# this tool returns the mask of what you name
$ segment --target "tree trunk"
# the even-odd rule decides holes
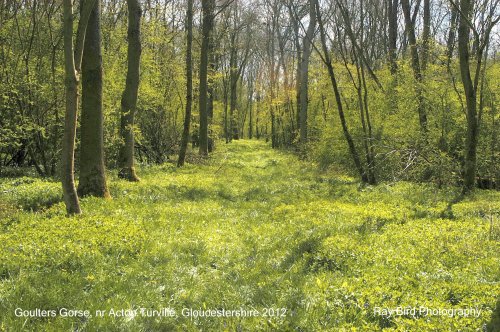
[[[208,118],[213,120],[214,102],[215,96],[213,75],[216,73],[216,64],[217,58],[216,60],[215,41],[212,33],[209,40],[209,58],[210,60],[208,66],[209,73],[207,81],[207,96],[208,102],[207,108]]]
[[[430,33],[430,26],[431,22],[430,21],[431,17],[430,8],[430,0],[424,0],[423,15],[423,21],[422,44],[422,72],[426,70],[429,58],[429,53]]]
[[[73,42],[73,8],[71,0],[64,0],[63,5],[63,27],[65,71],[65,117],[62,146],[61,159],[61,178],[64,200],[68,214],[80,214],[81,210],[78,197],[75,186],[74,175],[74,155],[77,121],[78,97],[78,88],[80,65],[82,57],[83,43],[89,16],[95,0],[86,2],[81,11],[82,14],[79,21],[77,35],[74,49]]]
[[[208,64],[210,36],[213,23],[213,12],[215,5],[215,0],[202,1],[202,36],[201,53],[199,75],[199,109],[200,117],[199,140],[199,154],[203,156],[208,156],[208,111],[207,107],[208,93]]]
[[[411,62],[412,68],[416,82],[416,88],[417,101],[418,103],[417,108],[421,130],[423,133],[427,133],[427,117],[424,102],[423,94],[421,85],[422,85],[423,80],[417,46],[415,31],[413,20],[411,16],[411,10],[409,0],[401,0],[401,2],[405,19],[405,25],[407,33],[408,41],[410,45],[411,58]]]
[[[230,138],[228,124],[228,91],[227,82],[224,78],[223,81],[223,97],[224,103],[223,101],[224,107],[224,132],[225,142],[228,143],[230,142]]]
[[[248,133],[249,139],[252,139],[253,137],[253,103],[252,98],[250,102],[249,113],[249,129]]]
[[[449,30],[447,42],[447,55],[446,53],[447,61],[447,67],[450,72],[450,66],[453,54],[454,46],[455,48],[456,29],[458,16],[458,12],[454,6],[452,4],[451,9],[450,30]]]
[[[127,59],[128,63],[126,83],[121,100],[121,112],[120,134],[123,142],[119,152],[118,160],[120,169],[118,176],[131,181],[140,181],[135,171],[134,162],[134,119],[136,110],[138,94],[141,50],[140,35],[140,21],[142,13],[139,0],[127,0],[128,10],[128,50]]]
[[[314,0],[310,0],[309,5],[310,9],[309,16],[309,25],[305,36],[303,40],[303,50],[301,67],[300,84],[300,111],[299,115],[300,123],[300,143],[307,143],[307,124],[308,98],[308,84],[309,64],[309,60],[311,52],[311,46],[314,35],[315,28],[316,24],[316,16],[315,9]]]
[[[301,85],[300,87],[301,82],[300,78],[301,74],[301,70],[302,56],[300,43],[298,35],[298,31],[297,29],[296,44],[297,61],[296,76],[295,84],[296,102],[296,108],[297,110],[295,115],[295,119],[297,127],[300,131],[300,113],[301,97],[300,98]]]
[[[249,117],[248,134],[248,138],[251,139],[253,138],[253,114],[254,102],[255,92],[254,94],[255,89],[254,84],[255,80],[255,76],[254,75],[253,70],[255,70],[252,65],[250,75],[248,76],[247,83],[248,99],[247,104]],[[243,133],[244,129],[242,129]]]
[[[231,135],[232,139],[239,139],[238,127],[237,120],[236,110],[237,96],[237,85],[238,81],[237,68],[237,52],[235,43],[236,33],[234,31],[231,37],[230,62],[230,92],[229,115],[229,119]]]
[[[103,130],[102,87],[102,57],[101,50],[100,1],[96,1],[90,15],[88,24],[85,35],[85,40],[82,63],[82,106],[81,129],[80,158],[80,173],[78,189],[78,194],[82,196],[91,195],[102,197],[110,197],[106,182],[104,159]]]
[[[467,22],[471,16],[473,4],[471,0],[460,0],[460,6],[461,12],[458,31],[458,47],[461,77],[465,94],[467,109],[467,129],[465,145],[464,168],[464,185],[463,189],[464,193],[468,193],[474,189],[476,172],[477,140],[479,128],[476,105],[477,101],[477,97],[476,90],[474,86],[470,71],[469,36],[469,26]]]
[[[367,175],[362,166],[359,155],[349,131],[345,118],[340,94],[329,52],[326,41],[326,33],[322,21],[319,7],[318,0],[314,0],[316,7],[317,17],[320,33],[323,54],[322,58],[327,68],[328,72],[334,92],[336,102],[339,116],[344,135],[348,145],[351,156],[362,182],[367,183],[369,182]]]
[[[74,175],[74,154],[76,131],[78,100],[78,79],[76,72],[73,54],[73,12],[71,0],[64,0],[64,30],[65,76],[66,109],[64,127],[62,147],[61,170],[61,174],[63,193],[66,209],[68,214],[80,214],[81,210],[75,186]]]
[[[177,166],[180,167],[184,165],[186,152],[188,144],[190,127],[190,123],[192,107],[192,47],[193,33],[192,29],[193,21],[193,0],[188,0],[187,7],[186,23],[187,27],[187,35],[186,58],[186,104],[184,124],[182,138]]]
[[[297,111],[295,113],[295,119],[294,119],[297,129],[301,128],[300,127],[300,84],[301,68],[300,68],[302,60],[301,55],[301,48],[299,34],[299,26],[298,19],[294,11],[293,4],[289,3],[287,6],[290,19],[293,29],[294,34],[293,36],[294,46],[295,44],[296,58],[297,56],[296,62],[295,87],[296,107]],[[295,136],[295,133],[292,134]]]
[[[392,75],[396,74],[397,70],[397,32],[398,4],[398,0],[388,0],[389,37],[389,58],[390,70]]]

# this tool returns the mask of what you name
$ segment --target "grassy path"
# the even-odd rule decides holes
[[[437,190],[431,186],[401,183],[362,188],[350,178],[318,173],[314,167],[289,154],[272,150],[264,142],[240,141],[219,147],[210,162],[178,169],[169,164],[140,169],[141,182],[135,185],[111,177],[110,184],[113,201],[85,197],[82,203],[83,216],[68,219],[64,216],[58,183],[29,178],[0,179],[0,331],[67,331],[224,331],[327,331],[350,330],[375,331],[380,329],[421,331],[474,330],[489,322],[500,291],[500,233],[498,222],[500,194],[484,191],[446,211],[447,203],[454,194],[453,190]],[[400,306],[457,309],[474,307],[481,310],[479,317],[462,318],[416,314],[386,317],[375,314],[376,307],[394,308]],[[183,316],[183,308],[194,309],[257,310],[262,317],[201,317],[194,319]],[[56,310],[56,317],[20,318],[15,316],[15,308]],[[60,308],[88,310],[93,317],[61,318]],[[149,311],[170,308],[175,311],[174,317],[147,317]],[[128,311],[128,317],[113,317],[123,309]],[[95,317],[95,310],[106,310],[104,317]]]

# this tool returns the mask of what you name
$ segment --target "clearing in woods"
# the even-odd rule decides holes
[[[441,326],[443,330],[476,329],[493,321],[494,309],[500,290],[500,234],[498,219],[500,194],[492,191],[478,191],[474,196],[449,206],[458,189],[437,189],[430,184],[388,183],[366,188],[347,176],[318,172],[315,166],[299,160],[292,154],[272,150],[265,142],[244,140],[221,145],[208,162],[178,169],[171,164],[139,168],[141,183],[130,183],[111,176],[109,183],[113,199],[84,198],[82,202],[83,216],[65,217],[59,183],[29,177],[0,179],[0,330],[62,331],[66,330],[91,331],[217,331],[268,330],[333,331],[356,328],[366,331],[385,328],[420,332],[431,326]],[[222,315],[222,309],[258,313],[259,317],[189,317],[185,315]],[[417,312],[407,312],[403,315],[381,315],[381,310],[401,307],[417,307]],[[88,311],[92,317],[65,317],[62,308]],[[36,309],[47,310],[49,317],[16,318]],[[420,308],[455,310],[440,313],[419,311]],[[477,309],[468,313],[469,317],[457,317],[464,309]],[[102,310],[103,317],[96,317],[95,310]]]

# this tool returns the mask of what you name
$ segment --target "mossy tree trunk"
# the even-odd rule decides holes
[[[103,132],[102,81],[102,67],[100,13],[101,7],[100,1],[96,1],[91,12],[85,35],[85,40],[82,63],[82,106],[81,129],[80,166],[80,173],[78,189],[78,194],[82,196],[91,195],[102,197],[110,197],[106,182],[104,159]]]
[[[128,12],[128,30],[127,34],[128,44],[128,49],[127,60],[128,64],[126,82],[125,88],[122,95],[121,102],[121,112],[120,134],[123,142],[120,148],[118,160],[120,169],[119,173],[119,177],[132,181],[139,181],[139,177],[136,174],[134,162],[134,147],[135,143],[134,136],[134,121],[137,105],[139,84],[140,64],[141,51],[140,32],[140,21],[142,13],[139,0],[127,0]]]

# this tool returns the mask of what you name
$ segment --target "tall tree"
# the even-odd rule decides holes
[[[81,14],[79,20],[75,45],[73,45],[73,5],[71,0],[64,0],[63,5],[63,20],[65,75],[65,119],[62,145],[61,168],[61,179],[63,191],[63,196],[66,208],[68,214],[80,214],[81,210],[78,197],[75,186],[74,175],[74,155],[77,121],[79,76],[81,69],[81,65],[85,35],[90,14],[94,5],[97,0],[91,0],[81,1]]]
[[[233,27],[230,36],[230,83],[230,94],[229,113],[231,133],[232,139],[240,139],[239,116],[237,108],[237,101],[238,103],[237,92],[238,85],[241,76],[246,66],[247,61],[250,54],[250,38],[248,35],[249,31],[249,27],[245,22],[241,22],[241,15],[236,2],[232,5],[234,9],[233,14]],[[240,34],[245,25],[246,25],[247,38],[245,48],[242,52],[240,49]]]
[[[451,3],[460,13],[458,32],[458,48],[461,78],[464,90],[467,110],[466,112],[467,126],[464,157],[464,183],[463,188],[464,194],[472,191],[475,185],[477,168],[477,149],[479,134],[479,129],[481,114],[478,114],[477,105],[478,89],[482,91],[480,81],[484,81],[483,57],[490,41],[490,35],[493,28],[500,20],[500,15],[497,14],[497,9],[500,4],[499,0],[492,1],[489,5],[489,13],[485,13],[487,6],[483,6],[481,29],[477,29],[472,18],[473,14],[474,0],[460,0],[460,4]],[[472,42],[476,45],[475,53],[474,74],[471,74],[471,58],[469,42],[471,30],[473,34]]]
[[[299,32],[299,19],[292,1],[288,1],[287,6],[290,19],[293,29],[293,38],[296,54],[296,70],[295,89],[296,99],[297,111],[295,115],[296,117],[295,121],[298,129],[300,126],[300,85],[301,67],[302,59],[300,39]]]
[[[186,28],[187,32],[186,41],[186,100],[184,124],[181,143],[177,165],[179,167],[184,166],[186,152],[188,144],[190,128],[190,124],[192,108],[192,51],[193,29],[193,0],[188,0],[187,4],[186,21]]]
[[[338,113],[344,135],[352,158],[357,171],[361,178],[362,182],[367,183],[369,182],[368,176],[364,169],[360,159],[359,154],[353,140],[352,135],[351,135],[346,121],[340,92],[330,55],[330,51],[328,48],[326,30],[324,26],[318,0],[314,0],[316,8],[317,18],[320,34],[320,38],[323,52],[319,54],[327,68],[329,77],[331,82],[337,106]]]
[[[199,151],[200,155],[207,156],[208,154],[208,79],[208,67],[210,35],[213,28],[215,0],[206,0],[202,2],[202,35],[201,54],[199,72],[199,110],[200,116],[199,139]]]
[[[430,37],[431,15],[431,11],[430,0],[424,0],[423,11],[423,21],[422,44],[422,69],[425,73],[429,58]]]
[[[237,116],[236,112],[237,110],[237,90],[239,75],[238,68],[237,60],[238,62],[238,52],[237,45],[239,37],[239,27],[237,26],[239,17],[238,12],[237,3],[235,3],[233,7],[234,7],[233,21],[233,28],[231,32],[230,39],[230,64],[229,62],[230,70],[230,82],[229,80],[230,88],[229,117],[229,120],[231,135],[230,135],[232,139],[239,139],[238,127],[236,118]]]
[[[338,43],[341,56],[343,60],[345,68],[350,78],[357,93],[357,106],[359,109],[360,121],[362,126],[363,136],[363,145],[365,152],[366,165],[363,167],[367,174],[369,184],[376,184],[375,167],[375,155],[373,141],[373,137],[369,103],[369,90],[367,87],[365,68],[367,61],[362,61],[363,53],[366,48],[359,47],[358,45],[365,45],[365,34],[364,23],[366,20],[364,5],[364,0],[360,0],[358,6],[356,6],[358,10],[359,18],[356,20],[344,5],[337,0],[343,20],[345,31],[351,42],[349,51],[349,44],[337,25],[337,33],[339,37]],[[351,71],[352,65],[356,67],[356,75]],[[360,27],[354,26],[354,22],[358,22]],[[350,62],[346,57],[351,56]],[[355,35],[354,31],[357,31]]]
[[[391,74],[395,74],[397,70],[397,36],[398,5],[399,1],[397,0],[387,0],[388,4],[388,18],[389,22],[388,29],[388,44],[389,62]]]
[[[106,182],[106,178],[104,161],[102,88],[103,80],[101,41],[101,25],[100,21],[101,3],[97,0],[89,17],[88,25],[86,30],[82,63],[82,106],[80,152],[80,174],[78,188],[78,194],[82,196],[91,195],[102,197],[110,197]]]
[[[451,12],[450,23],[447,40],[447,49],[446,53],[447,63],[448,70],[450,70],[450,66],[453,55],[454,48],[455,48],[457,24],[458,16],[458,12],[455,6],[451,5],[450,12]]]
[[[300,70],[300,111],[299,115],[300,135],[300,142],[304,144],[307,140],[307,115],[309,98],[308,95],[309,67],[309,60],[311,52],[313,39],[316,26],[316,12],[314,0],[309,0],[309,24],[302,43],[303,49]]]
[[[467,109],[467,129],[465,147],[464,184],[464,191],[467,192],[472,190],[475,184],[476,168],[477,142],[478,129],[477,108],[477,97],[470,71],[469,32],[470,28],[468,23],[472,13],[473,5],[472,0],[461,0],[460,3],[461,16],[459,21],[458,36],[458,47],[460,67],[461,77],[466,99]]]
[[[411,64],[416,84],[415,90],[417,97],[417,103],[418,101],[417,109],[419,120],[420,128],[423,133],[427,133],[427,115],[422,88],[423,79],[421,63],[419,57],[415,29],[415,24],[411,14],[411,9],[409,0],[401,0],[402,7],[405,20],[406,33],[410,47],[411,59]],[[416,7],[415,13],[419,10]]]
[[[121,111],[120,134],[123,141],[119,152],[118,161],[120,169],[119,173],[119,177],[132,181],[140,181],[136,173],[134,163],[135,142],[134,135],[134,122],[137,104],[139,84],[141,48],[140,35],[140,23],[142,11],[138,0],[127,0],[128,12],[128,26],[127,37],[128,41],[127,68],[126,84],[121,99]]]

